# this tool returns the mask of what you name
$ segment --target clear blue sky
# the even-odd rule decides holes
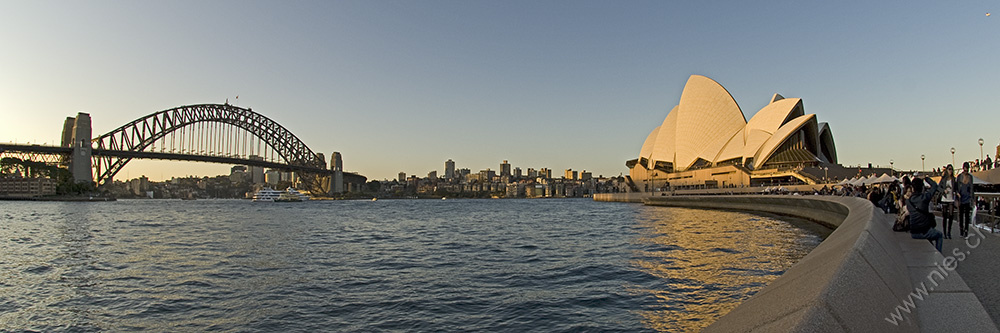
[[[584,169],[608,176],[627,172],[623,162],[636,156],[645,137],[677,102],[689,74],[711,76],[730,91],[749,119],[775,93],[803,99],[806,111],[831,124],[842,164],[886,164],[893,159],[897,168],[920,169],[920,154],[927,154],[927,168],[951,162],[949,147],[956,147],[958,160],[979,158],[978,138],[985,138],[988,153],[1000,142],[1000,1],[594,1],[363,1],[0,1],[0,141],[57,143],[63,119],[82,111],[92,114],[95,134],[104,133],[144,115],[181,105],[232,101],[266,115],[293,131],[316,152],[344,154],[346,168],[374,179],[393,178],[399,172],[423,175],[453,158],[459,168],[496,169],[504,158],[520,168]],[[133,162],[118,178],[146,175],[155,180],[176,176],[228,174],[228,165],[167,162]]]

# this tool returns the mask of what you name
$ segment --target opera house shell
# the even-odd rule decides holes
[[[748,121],[730,93],[717,82],[705,76],[692,75],[686,83],[679,102],[667,115],[661,125],[652,130],[641,147],[638,158],[626,162],[630,170],[630,178],[636,190],[647,191],[669,187],[730,187],[759,185],[775,181],[810,183],[809,176],[796,172],[804,167],[838,163],[831,129],[828,124],[817,122],[816,114],[805,114],[802,100],[798,98],[785,98],[777,94]]]

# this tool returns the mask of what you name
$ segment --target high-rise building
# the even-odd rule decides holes
[[[433,180],[437,180],[438,176],[437,175],[437,171],[431,171],[427,174],[427,178],[433,181]]]
[[[270,184],[268,185],[274,186],[278,184],[282,179],[281,178],[281,172],[277,170],[272,169],[265,172],[265,183]]]
[[[546,168],[541,168],[539,171],[539,177],[541,177],[547,179],[551,179],[552,177],[552,172],[550,169]]]
[[[496,175],[495,171],[490,170],[492,169],[486,168],[488,169],[482,170],[480,172],[480,180],[483,182],[490,182]]]
[[[511,174],[511,167],[507,160],[503,160],[501,164],[500,165],[500,176],[510,176]]]
[[[566,169],[564,173],[564,178],[568,180],[572,180],[574,179],[573,175],[574,171],[573,173],[572,169]]]
[[[138,178],[130,180],[130,187],[133,193],[138,196],[146,196],[148,191],[150,191],[150,185],[147,177],[144,175]]]
[[[530,178],[537,178],[538,176],[538,171],[532,168],[528,168],[527,171],[527,177]]]
[[[398,175],[398,182],[401,183],[405,183],[406,181],[406,173],[404,172],[400,172]]]
[[[583,170],[580,174],[580,180],[585,181],[587,181],[593,178],[592,175],[592,173],[585,170]]]
[[[513,176],[516,180],[516,178],[521,178],[522,176],[522,171],[519,167],[515,167],[513,171]]]
[[[456,175],[455,174],[455,162],[450,159],[445,162],[445,178],[449,180],[454,179]]]

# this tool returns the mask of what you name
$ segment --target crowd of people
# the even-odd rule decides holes
[[[974,208],[997,215],[999,206],[995,199],[989,201],[976,195],[974,187],[974,177],[969,173],[974,171],[975,162],[964,162],[960,173],[956,174],[953,166],[949,165],[935,170],[933,174],[925,175],[908,175],[890,183],[854,186],[849,184],[835,188],[825,187],[814,194],[861,197],[871,201],[873,205],[887,214],[896,214],[896,222],[893,229],[897,231],[909,231],[914,239],[929,239],[940,252],[943,239],[952,239],[956,223],[960,238],[968,239],[971,221]],[[938,229],[936,216],[932,211],[940,212],[942,224]],[[993,164],[981,162],[980,167],[991,168]],[[938,181],[933,180],[934,176],[941,176]]]
[[[965,162],[962,164],[968,164],[970,167],[970,172],[974,172],[985,171],[990,170],[996,168],[1000,168],[1000,153],[992,160],[988,154],[981,162],[979,159]],[[940,174],[944,171],[945,167],[932,169],[935,175]]]
[[[873,186],[868,189],[845,189],[846,192],[854,191],[853,195],[866,197],[874,205],[888,214],[896,214],[897,218],[893,229],[897,231],[909,231],[914,239],[926,239],[932,242],[938,251],[942,251],[942,239],[952,239],[956,223],[960,238],[968,239],[974,206],[989,211],[995,204],[989,204],[981,198],[976,197],[973,178],[971,174],[972,163],[964,162],[960,173],[956,174],[952,165],[948,165],[935,172],[941,177],[937,182],[930,176],[904,176],[901,180],[885,186]],[[940,212],[942,224],[940,230],[937,227],[937,219],[932,210]]]

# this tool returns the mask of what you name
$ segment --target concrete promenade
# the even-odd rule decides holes
[[[1000,273],[1000,234],[993,233],[988,228],[970,231],[970,239],[966,240],[957,238],[945,240],[943,254],[966,253],[966,259],[958,264],[957,271],[963,278],[967,285],[983,305],[989,315],[995,323],[1000,322],[1000,288],[998,288]],[[958,228],[956,224],[953,228],[953,236],[958,234]],[[939,230],[943,224],[939,218]]]
[[[999,256],[1000,240],[985,233],[969,240],[947,240],[944,255],[938,253],[927,240],[913,240],[908,233],[890,231],[893,216],[880,213],[866,199],[825,196],[763,196],[757,195],[651,196],[633,195],[594,196],[597,201],[643,201],[648,205],[656,205],[766,212],[798,216],[836,227],[835,231],[819,246],[769,285],[708,327],[705,331],[830,331],[929,332],[952,331],[999,332],[991,316],[996,317],[997,305],[1000,295],[992,285],[993,272],[998,271],[991,265]]]

